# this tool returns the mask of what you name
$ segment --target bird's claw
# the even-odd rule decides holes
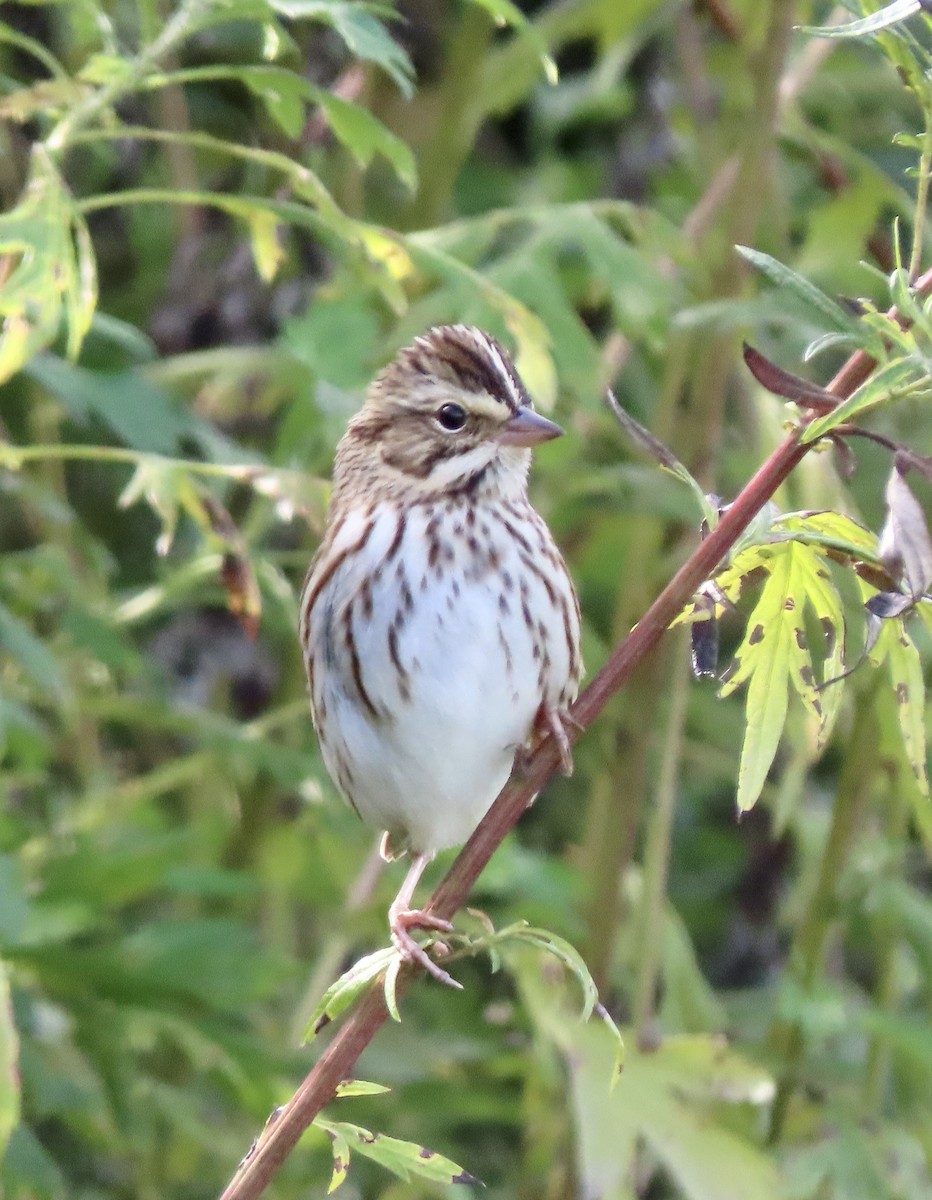
[[[543,728],[553,736],[558,748],[562,774],[566,777],[573,776],[574,766],[571,743],[567,732],[567,725],[579,730],[583,727],[568,711],[549,708],[544,708],[541,713]]]
[[[392,942],[403,961],[418,964],[440,983],[461,990],[463,986],[455,980],[430,957],[425,947],[421,946],[411,935],[410,929],[423,929],[446,933],[452,932],[454,926],[449,921],[422,910],[404,909],[390,914],[390,929]],[[441,955],[449,954],[449,947],[443,941],[434,941],[431,947]]]

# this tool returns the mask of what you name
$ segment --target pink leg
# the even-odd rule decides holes
[[[453,927],[450,922],[418,909],[410,909],[411,901],[416,887],[427,864],[431,861],[432,855],[419,854],[414,856],[403,884],[389,910],[389,923],[392,941],[404,961],[416,963],[421,966],[438,981],[452,987],[459,988],[463,987],[430,958],[425,949],[414,940],[409,931],[413,929],[435,930],[449,933]]]

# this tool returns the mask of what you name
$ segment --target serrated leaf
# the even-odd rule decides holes
[[[476,1184],[481,1182],[451,1160],[423,1146],[391,1137],[345,1122],[334,1122],[318,1117],[314,1122],[335,1140],[340,1138],[347,1147],[379,1164],[404,1181],[409,1181],[412,1177],[445,1184],[461,1183]]]
[[[862,18],[836,25],[820,26],[802,26],[802,31],[810,35],[828,38],[851,38],[862,37],[877,33],[918,13],[922,7],[921,0],[893,0],[893,2],[876,12]]]
[[[325,91],[317,90],[314,95],[324,110],[333,133],[362,167],[367,167],[376,154],[380,154],[391,164],[399,179],[412,191],[417,185],[417,170],[414,156],[409,146],[365,108]]]
[[[310,1041],[327,1025],[349,1007],[370,984],[399,957],[394,947],[386,947],[366,956],[356,962],[326,990],[312,1013],[302,1039],[303,1043]]]
[[[818,545],[835,550],[854,558],[876,559],[878,554],[877,539],[873,532],[846,515],[829,510],[822,511],[789,513],[778,516],[774,522],[774,528],[790,533],[811,545]]]
[[[402,46],[391,37],[387,30],[366,4],[353,0],[270,0],[271,8],[289,18],[322,22],[334,29],[354,56],[375,63],[390,76],[407,99],[413,95],[414,68]]]
[[[656,1049],[633,1048],[617,1086],[606,1095],[608,1038],[598,1024],[580,1025],[568,1019],[554,992],[539,977],[523,978],[522,989],[536,1026],[560,1048],[567,1062],[577,1149],[576,1175],[580,1192],[588,1196],[634,1196],[623,1188],[637,1174],[649,1191],[637,1148],[646,1143],[651,1157],[675,1183],[676,1193],[690,1200],[779,1200],[781,1193],[774,1157],[750,1139],[735,1132],[736,1126],[722,1110],[734,1105],[750,1105],[762,1110],[774,1097],[774,1084],[766,1072],[730,1048],[724,1039],[706,1034],[666,1037]]]
[[[930,794],[926,763],[925,686],[921,658],[902,618],[894,618],[883,622],[876,641],[867,656],[873,666],[878,667],[886,663],[893,687],[897,706],[897,718],[907,758],[917,785],[925,798]]]
[[[283,67],[267,65],[251,65],[238,68],[237,77],[262,103],[270,117],[291,140],[298,138],[304,125],[306,104],[317,97],[317,91],[301,76]]]
[[[830,633],[825,663],[838,664],[843,616],[841,605],[824,560],[818,551],[797,541],[769,547],[768,576],[758,601],[749,618],[744,639],[735,656],[735,669],[720,691],[723,698],[747,682],[746,724],[739,771],[737,802],[741,813],[755,804],[774,759],[786,720],[790,685],[819,724],[821,745],[825,742],[837,712],[840,688],[828,699],[819,691],[812,654],[808,645],[804,609],[811,604],[826,634]]]
[[[736,249],[738,253],[768,278],[775,285],[790,292],[808,308],[830,324],[833,330],[858,336],[858,323],[847,313],[843,307],[824,293],[808,280],[775,258],[751,247],[739,245]]]
[[[872,408],[917,391],[924,381],[919,379],[920,373],[915,363],[908,359],[897,359],[874,371],[867,380],[831,412],[811,422],[804,431],[801,439],[804,444],[810,444],[817,441],[839,426],[863,415]]]

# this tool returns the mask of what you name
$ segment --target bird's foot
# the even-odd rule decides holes
[[[544,736],[548,733],[553,736],[558,748],[562,774],[566,777],[573,776],[574,766],[571,743],[566,728],[582,729],[580,725],[568,711],[542,706],[537,716],[536,729],[540,735]]]
[[[462,989],[462,985],[455,980],[430,957],[425,947],[421,946],[411,935],[410,930],[421,929],[449,933],[454,929],[451,922],[419,909],[402,909],[390,911],[389,922],[392,942],[398,951],[403,961],[414,963],[422,967],[439,982],[457,989]],[[439,954],[449,954],[449,949],[444,942],[437,940],[431,944]]]

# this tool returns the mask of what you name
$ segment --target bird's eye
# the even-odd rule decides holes
[[[454,403],[446,403],[441,406],[436,415],[440,424],[445,430],[453,432],[462,429],[467,419],[467,414],[463,407]]]

